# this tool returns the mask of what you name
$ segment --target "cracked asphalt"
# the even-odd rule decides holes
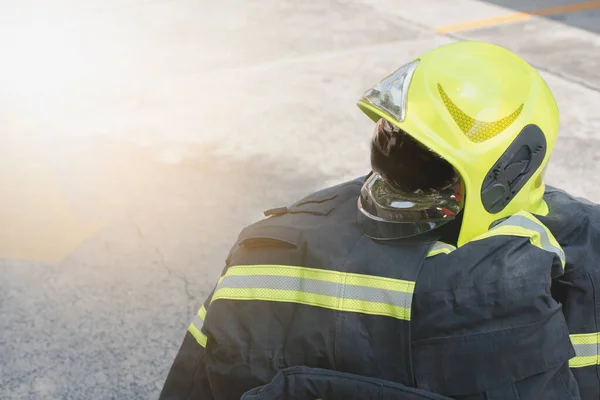
[[[313,191],[368,172],[371,123],[354,105],[364,90],[421,52],[455,40],[482,40],[497,43],[517,52],[540,70],[556,96],[561,113],[561,133],[548,171],[547,182],[600,203],[600,190],[595,183],[600,173],[600,9],[590,9],[442,33],[440,27],[577,2],[556,0],[546,1],[404,0],[360,0],[307,2],[230,0],[210,3],[203,0],[13,1],[0,1],[0,48],[4,57],[0,69],[0,189],[0,214],[0,399],[156,399],[190,320],[218,278],[231,245],[244,226],[262,217],[263,210],[287,204]]]

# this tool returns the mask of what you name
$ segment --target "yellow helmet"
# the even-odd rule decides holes
[[[549,88],[537,71],[517,55],[499,46],[487,43],[466,41],[448,44],[427,52],[394,72],[364,94],[358,105],[372,120],[378,122],[376,130],[378,144],[384,136],[388,145],[391,137],[399,132],[405,134],[449,163],[457,173],[460,182],[446,182],[445,190],[452,189],[450,195],[440,200],[439,192],[435,192],[435,209],[442,210],[444,204],[449,204],[450,212],[435,214],[429,226],[433,229],[441,224],[434,222],[462,211],[462,223],[458,240],[460,246],[488,230],[495,222],[522,210],[544,215],[549,211],[543,199],[544,192],[543,175],[558,133],[559,115],[555,100]],[[396,206],[404,202],[389,201],[390,191],[394,192],[394,186],[384,174],[374,169],[375,173],[365,184],[359,207],[369,218],[386,220],[386,211],[403,211]],[[381,213],[373,216],[364,210],[367,202],[378,204]],[[394,222],[410,222],[412,218],[396,217]],[[422,228],[410,231],[414,234],[427,230]],[[411,192],[413,204],[414,196],[420,192]],[[423,215],[433,215],[427,209]]]

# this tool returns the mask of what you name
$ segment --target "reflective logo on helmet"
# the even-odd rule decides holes
[[[460,109],[448,96],[440,84],[438,84],[438,89],[445,105],[454,120],[466,136],[472,141],[478,143],[491,139],[509,127],[518,117],[523,110],[524,104],[522,104],[511,114],[499,120],[492,122],[479,121],[469,116]]]

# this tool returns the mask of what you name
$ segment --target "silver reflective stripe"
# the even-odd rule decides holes
[[[207,337],[202,331],[204,320],[203,318],[206,312],[206,311],[203,305],[198,312],[194,317],[188,328],[188,332],[192,335],[198,344],[202,347],[206,347]]]
[[[537,223],[525,217],[518,215],[514,215],[497,226],[507,225],[520,226],[526,229],[532,230],[538,232],[540,235],[542,248],[547,251],[552,252],[558,255],[563,262],[566,260],[564,251],[560,248],[553,245],[550,241],[548,236],[548,232],[541,226]]]
[[[244,289],[264,289],[287,290],[341,298],[389,304],[410,309],[412,302],[412,293],[407,293],[399,291],[355,285],[346,285],[333,282],[302,278],[280,276],[264,275],[244,276],[226,275],[223,280],[219,283],[217,290],[225,288]]]
[[[193,319],[192,322],[197,328],[200,332],[204,322],[204,320],[197,314],[196,314]]]
[[[595,343],[591,343],[593,344],[574,344],[573,346],[577,357],[595,356],[599,354],[599,344]]]
[[[453,246],[442,242],[436,242],[432,247],[430,250],[430,253],[435,252],[445,252],[449,253],[457,249]]]

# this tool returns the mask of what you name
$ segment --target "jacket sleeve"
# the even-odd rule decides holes
[[[189,326],[179,350],[172,365],[160,395],[159,400],[175,400],[194,399],[213,400],[213,395],[210,386],[206,369],[205,356],[205,351],[207,343],[207,337],[203,331],[203,323],[206,313],[206,306],[209,300],[199,309]]]
[[[521,218],[508,219],[506,224],[467,244],[448,255],[439,255],[433,258],[418,278],[413,305],[412,330],[415,377],[418,386],[460,400],[519,400],[580,399],[578,386],[569,367],[569,359],[575,356],[566,322],[559,303],[552,298],[550,291],[552,278],[563,274],[563,258],[550,233],[530,215],[526,222]]]
[[[599,290],[600,286],[600,206],[583,199],[577,199],[564,192],[554,190],[549,193],[548,199],[554,212],[543,220],[555,233],[566,254],[567,263],[564,274],[553,280],[552,293],[555,299],[561,303],[575,351],[575,356],[569,362],[572,373],[575,377],[579,386],[582,400],[600,399],[600,294]]]
[[[239,398],[245,391],[268,382],[276,372],[269,369],[259,376],[240,355],[248,350],[247,338],[244,332],[252,330],[255,323],[247,309],[256,305],[252,303],[245,308],[238,301],[224,300],[213,302],[218,296],[218,283],[190,324],[184,340],[172,366],[159,399],[166,400],[200,399],[205,400]],[[226,259],[224,268],[221,273],[222,278],[232,266],[241,265],[282,264],[299,265],[304,254],[304,248],[301,244],[299,230],[291,227],[271,226],[248,226],[242,230],[237,241],[232,247]]]

